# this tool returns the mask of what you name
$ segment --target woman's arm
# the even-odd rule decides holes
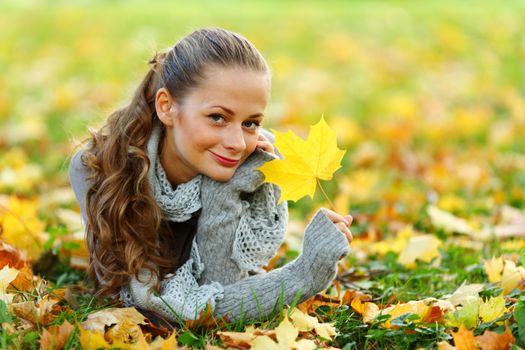
[[[85,225],[87,223],[86,208],[86,195],[91,185],[87,179],[90,174],[89,169],[82,164],[81,157],[85,149],[80,149],[72,156],[69,166],[69,176],[70,182],[74,192],[81,211],[81,215]]]
[[[142,282],[132,279],[129,290],[134,301],[138,306],[158,312],[170,320],[185,319],[197,319],[209,303],[216,318],[226,317],[233,322],[240,319],[252,321],[267,317],[282,304],[291,304],[296,295],[299,303],[325,289],[335,276],[338,260],[349,253],[348,241],[328,217],[323,210],[319,210],[306,228],[303,245],[303,250],[299,257],[282,267],[263,274],[248,277],[228,285],[221,285],[216,282],[199,286],[190,272],[191,260],[185,269],[179,269],[174,276],[162,281],[160,295],[155,295],[149,291],[152,282],[146,282],[152,275],[145,271],[141,275]]]

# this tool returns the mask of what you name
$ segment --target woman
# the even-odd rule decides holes
[[[99,131],[91,131],[88,145],[73,156],[70,166],[70,179],[86,225],[86,235],[90,258],[89,276],[94,280],[97,295],[122,299],[127,306],[136,306],[148,316],[164,318],[170,321],[199,319],[205,309],[230,320],[253,320],[270,315],[278,305],[291,303],[296,296],[301,301],[325,289],[335,276],[337,260],[348,254],[350,215],[343,216],[324,208],[319,210],[306,228],[302,255],[284,266],[266,273],[262,268],[275,253],[283,239],[288,218],[286,201],[277,206],[280,190],[278,186],[263,181],[264,177],[256,168],[277,156],[271,141],[274,137],[261,127],[270,92],[270,71],[263,57],[253,45],[241,35],[218,28],[197,30],[179,41],[167,52],[158,54],[149,62],[152,66],[128,106],[114,112]]]

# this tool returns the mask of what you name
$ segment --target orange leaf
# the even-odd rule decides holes
[[[373,300],[371,296],[362,292],[353,290],[347,290],[343,296],[342,301],[343,305],[351,305],[351,303],[354,299],[358,299],[362,301],[368,301]]]
[[[60,307],[56,304],[60,301],[55,299],[50,299],[47,294],[43,299],[38,302],[34,301],[30,301],[15,303],[11,304],[12,311],[15,316],[22,318],[34,324],[47,325],[54,321],[57,316],[57,312]]]
[[[316,294],[308,299],[297,306],[298,309],[307,314],[314,313],[317,308],[321,306],[326,305],[330,306],[331,308],[335,308],[341,305],[341,301],[337,297],[320,294]]]
[[[4,267],[6,264],[12,268],[20,269],[24,267],[26,263],[22,258],[20,253],[18,249],[4,241],[0,239],[0,268]]]
[[[457,332],[451,332],[454,340],[455,346],[457,350],[477,350],[476,340],[471,330],[467,330],[462,324]]]
[[[507,350],[511,348],[511,345],[515,343],[515,339],[508,327],[507,326],[505,331],[502,335],[492,331],[485,331],[481,336],[477,336],[476,340],[480,349],[483,350]]]
[[[41,336],[40,341],[40,349],[43,350],[53,349],[54,350],[59,350],[63,348],[74,329],[74,326],[72,325],[66,320],[64,323],[58,326],[53,326],[49,327],[49,330],[44,329]]]
[[[35,289],[33,283],[33,273],[31,269],[28,265],[24,265],[20,270],[19,268],[19,273],[15,279],[11,284],[16,290],[26,292],[30,292],[34,290]]]

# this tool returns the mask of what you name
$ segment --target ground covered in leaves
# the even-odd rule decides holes
[[[197,1],[176,7],[169,1],[128,3],[94,1],[90,4],[37,1],[1,1],[0,16],[0,349],[102,348],[171,349],[176,347],[282,349],[340,348],[345,349],[517,349],[525,346],[525,125],[525,46],[524,5],[517,1],[499,2],[353,2],[299,3],[229,1],[228,6]],[[272,97],[263,126],[303,135],[322,116],[337,133],[339,147],[346,150],[342,167],[324,187],[339,212],[354,215],[352,254],[340,263],[337,280],[323,293],[302,304],[285,306],[273,317],[253,325],[214,323],[210,318],[181,324],[176,332],[155,326],[135,310],[93,300],[91,283],[84,277],[87,260],[79,211],[67,177],[68,161],[78,141],[87,137],[87,126],[98,127],[110,112],[126,103],[147,69],[146,62],[158,48],[167,47],[191,29],[217,25],[242,33],[255,43],[268,60],[273,72]],[[318,192],[314,198],[290,203],[290,221],[287,239],[267,269],[279,267],[299,254],[303,229],[319,206],[329,206]]]

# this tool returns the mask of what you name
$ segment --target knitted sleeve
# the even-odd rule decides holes
[[[338,260],[349,253],[347,240],[321,209],[319,210],[306,228],[302,252],[299,257],[282,267],[269,272],[248,277],[228,285],[222,285],[215,282],[199,285],[196,280],[199,270],[190,270],[194,264],[193,257],[174,276],[161,281],[161,290],[159,295],[150,292],[150,284],[143,282],[150,277],[146,272],[143,276],[145,280],[140,282],[133,278],[129,290],[130,295],[138,306],[155,311],[173,321],[183,319],[197,319],[207,305],[211,305],[215,318],[227,317],[231,321],[243,320],[250,321],[265,318],[279,308],[280,304],[290,304],[297,297],[299,303],[325,289],[335,276]]]
[[[264,183],[253,193],[248,194],[247,200],[241,201],[244,209],[235,233],[231,258],[236,262],[240,269],[260,273],[265,272],[262,268],[272,258],[283,241],[286,230],[288,218],[288,211],[287,202],[285,201],[278,205],[276,204],[281,192],[279,186],[269,183]]]
[[[69,176],[70,182],[74,192],[81,211],[81,215],[85,225],[87,223],[86,208],[86,195],[89,188],[91,186],[89,181],[87,179],[90,173],[89,169],[82,164],[81,157],[84,151],[83,149],[79,149],[73,156],[70,161],[69,170]]]
[[[194,241],[189,259],[183,265],[177,269],[176,273],[167,275],[160,283],[160,292],[158,296],[153,294],[151,290],[154,277],[149,270],[142,269],[139,275],[139,279],[132,277],[129,285],[121,287],[120,297],[126,306],[138,306],[145,309],[155,311],[172,321],[177,320],[190,320],[198,319],[202,311],[204,311],[208,304],[213,308],[215,307],[215,299],[223,297],[223,287],[217,282],[199,286],[197,282],[197,278],[202,271],[202,264]]]

